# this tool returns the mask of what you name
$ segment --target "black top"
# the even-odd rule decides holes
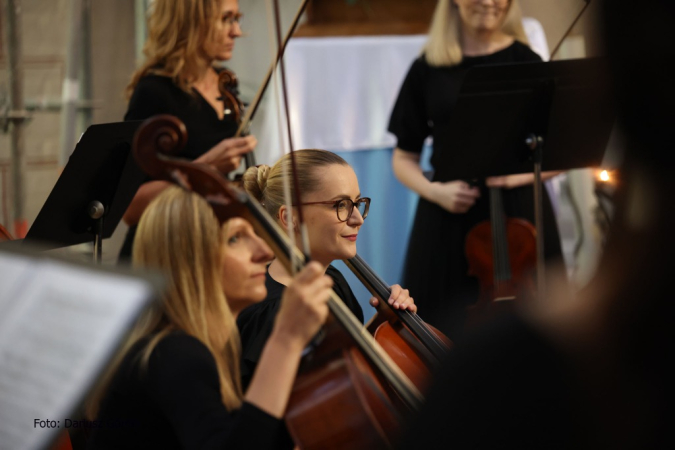
[[[242,385],[246,388],[250,382],[264,347],[272,331],[276,315],[280,307],[282,296],[285,286],[272,279],[268,270],[266,278],[267,297],[263,302],[249,306],[238,314],[237,323],[240,332],[242,348]],[[326,272],[334,281],[333,289],[362,324],[364,319],[362,309],[343,275],[335,268],[329,265]]]
[[[414,61],[403,83],[390,118],[389,129],[397,138],[399,148],[409,152],[421,153],[426,138],[433,135],[434,126],[442,126],[450,120],[453,107],[457,101],[463,76],[472,67],[483,65],[505,64],[516,62],[534,62],[541,61],[540,57],[524,44],[515,41],[511,46],[489,55],[479,56],[465,56],[459,65],[448,67],[434,67],[429,65],[423,55]]]
[[[228,411],[221,401],[220,385],[215,360],[205,345],[197,339],[181,332],[174,332],[162,339],[151,353],[147,371],[141,368],[140,360],[148,339],[141,340],[127,354],[113,379],[102,404],[88,447],[92,449],[146,449],[150,448],[181,449],[287,448],[292,447],[282,422],[249,403],[244,403],[241,409],[235,412]]]
[[[468,267],[464,249],[465,237],[472,227],[490,217],[489,191],[481,179],[477,183],[482,194],[465,214],[453,214],[432,203],[420,198],[409,242],[402,285],[409,289],[423,318],[428,322],[442,329],[452,340],[457,339],[463,327],[466,306],[474,302],[478,295],[478,284],[476,279],[467,275]],[[397,136],[399,149],[415,153],[421,152],[425,139],[450,120],[460,90],[463,77],[469,68],[481,65],[542,61],[539,56],[522,43],[515,41],[511,46],[490,55],[473,57],[465,56],[461,64],[450,67],[431,67],[423,55],[414,61],[403,83],[391,116],[389,130]],[[501,190],[506,216],[523,218],[534,224],[533,186],[527,186]],[[544,195],[544,242],[546,258],[560,258],[561,251],[555,218],[548,196]],[[432,165],[438,162],[438,154],[435,148],[431,159]]]
[[[426,402],[419,416],[412,422],[400,448],[448,449],[453,448],[491,449],[500,448],[541,449],[576,448],[588,422],[584,416],[584,409],[579,403],[580,385],[568,358],[522,319],[510,318],[465,338],[461,345],[455,347],[435,377],[434,382],[426,397]]]
[[[191,93],[182,90],[168,77],[156,75],[147,75],[139,80],[130,99],[127,111],[124,118],[125,121],[138,120],[144,120],[150,117],[161,114],[169,114],[175,116],[185,124],[188,133],[188,139],[185,147],[178,155],[184,158],[194,160],[205,153],[218,143],[224,139],[232,137],[236,134],[237,126],[231,114],[224,116],[222,120],[218,118],[218,114],[197,90],[193,89]],[[129,259],[131,253],[136,226],[131,226],[129,230],[120,253],[120,259]]]

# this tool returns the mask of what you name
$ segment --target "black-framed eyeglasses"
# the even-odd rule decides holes
[[[349,221],[355,206],[364,220],[367,217],[371,200],[371,198],[363,197],[355,201],[348,198],[337,200],[314,202],[301,203],[301,205],[331,204],[336,209],[338,220],[341,222]]]

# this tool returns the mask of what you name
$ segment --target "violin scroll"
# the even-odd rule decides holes
[[[139,128],[133,140],[133,148],[136,161],[142,170],[155,179],[160,179],[172,181],[170,166],[168,155],[175,155],[183,149],[187,142],[187,130],[183,122],[171,115],[164,114],[152,117],[144,121]]]
[[[176,117],[169,115],[158,115],[150,118],[143,122],[136,133],[133,144],[134,157],[140,168],[154,179],[168,181],[199,194],[208,201],[221,223],[235,216],[247,217],[241,192],[235,188],[217,171],[208,165],[191,162],[174,156],[184,147],[187,140],[187,133],[185,125]]]
[[[224,68],[219,74],[218,81],[218,87],[221,94],[221,98],[224,104],[225,110],[229,110],[233,116],[235,123],[240,124],[241,120],[241,114],[243,110],[243,105],[237,96],[236,93],[238,85],[238,80],[234,72]]]

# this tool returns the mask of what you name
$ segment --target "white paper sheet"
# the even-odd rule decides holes
[[[0,252],[0,450],[41,449],[60,432],[68,427],[68,416],[81,400],[123,339],[130,325],[151,297],[153,292],[150,283],[139,278],[90,269],[62,262]]]

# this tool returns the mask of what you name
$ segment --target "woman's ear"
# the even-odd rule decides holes
[[[288,225],[289,219],[293,224],[293,229],[296,230],[297,228],[295,217],[292,211],[288,209],[286,205],[282,205],[279,210],[278,217],[282,226],[284,230],[288,230]]]

